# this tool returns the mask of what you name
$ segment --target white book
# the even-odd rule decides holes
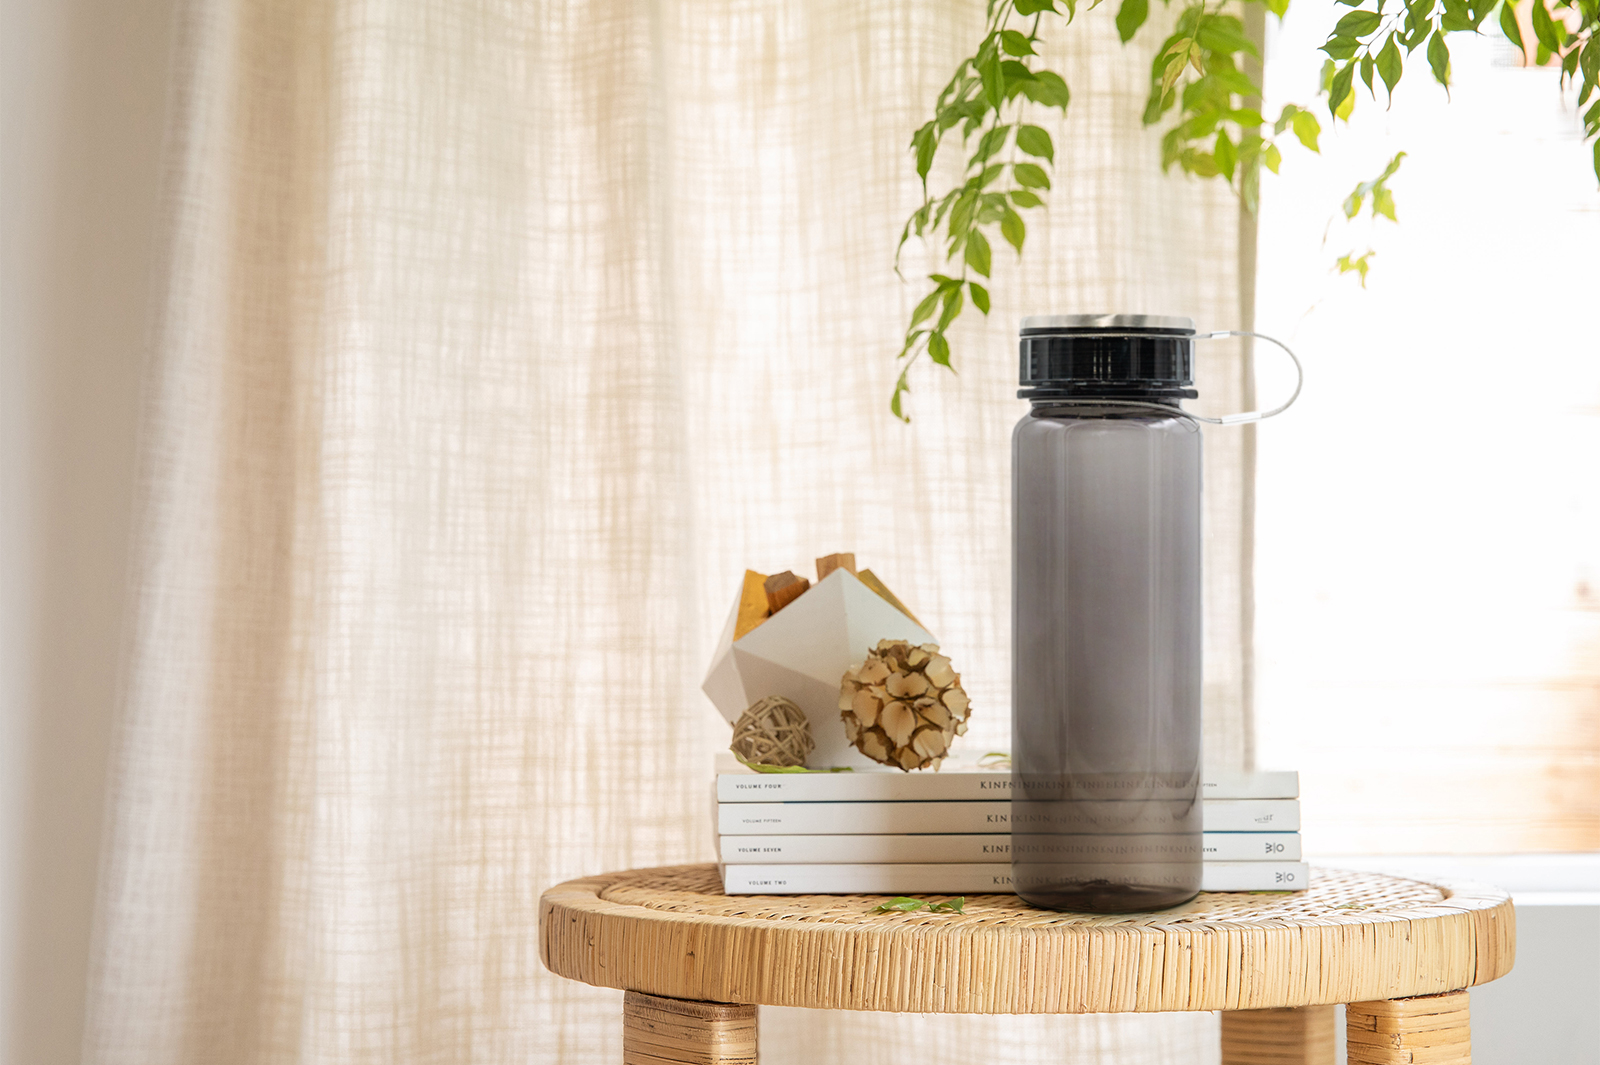
[[[1204,830],[1208,832],[1298,832],[1300,828],[1300,805],[1298,799],[1240,799],[1236,800],[1208,799],[1203,804]]]
[[[1299,775],[1297,771],[1266,771],[1231,773],[1212,770],[1206,772],[1201,785],[1201,794],[1203,799],[1295,799],[1299,797]]]
[[[982,834],[1009,833],[1012,828],[1012,804],[1008,801],[924,802],[825,802],[719,803],[716,810],[719,835],[807,835]],[[1202,804],[1204,831],[1299,831],[1299,800],[1208,800]],[[1081,802],[1061,811],[1046,804],[1033,804],[1021,815],[1030,818],[1025,826],[1045,835],[1076,828],[1104,829],[1137,821],[1139,828],[1148,830],[1150,820],[1141,803]],[[1181,820],[1182,808],[1173,803],[1174,820]]]
[[[1306,862],[1272,862],[1252,861],[1220,862],[1205,861],[1202,870],[1202,891],[1300,891],[1309,887],[1310,867]]]
[[[748,771],[719,773],[715,782],[718,802],[808,802],[977,801],[1009,798],[1013,789],[1010,771],[966,770],[915,773],[864,771],[841,773],[758,773]],[[1203,799],[1290,799],[1298,797],[1298,772],[1208,773],[1200,786]]]
[[[1011,837],[1003,834],[835,835],[730,835],[718,837],[719,860],[742,864],[905,864],[982,863],[1011,860]],[[1300,835],[1293,833],[1224,833],[1203,833],[1200,854],[1205,861],[1298,861],[1301,857]],[[1103,837],[1041,837],[1067,847],[1080,843],[1072,852],[1074,859],[1150,861],[1173,857],[1193,846],[1188,837],[1124,837],[1121,843],[1108,843]]]
[[[808,864],[780,865],[727,863],[721,867],[726,894],[849,894],[894,895],[938,894],[953,895],[1007,893],[1013,892],[1010,864],[996,863],[900,864]],[[1309,884],[1309,865],[1297,862],[1224,862],[1203,864],[1201,891],[1304,890]]]

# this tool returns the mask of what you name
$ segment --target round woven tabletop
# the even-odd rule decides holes
[[[966,896],[965,913],[873,913],[880,895],[728,896],[714,864],[622,871],[562,883],[541,898],[541,958],[553,973],[592,984],[691,1000],[858,1010],[969,1013],[1074,1013],[1249,1009],[1390,999],[1455,990],[1493,980],[1510,970],[1514,955],[1514,916],[1507,893],[1476,885],[1428,883],[1374,874],[1314,869],[1309,890],[1297,893],[1205,893],[1179,907],[1153,913],[1100,916],[1037,910],[1011,895]]]

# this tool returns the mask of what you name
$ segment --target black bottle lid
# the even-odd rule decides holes
[[[1021,322],[1019,398],[1098,397],[1173,401],[1198,395],[1193,386],[1194,321],[1186,317],[1132,314],[1027,316]]]

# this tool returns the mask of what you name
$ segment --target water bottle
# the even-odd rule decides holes
[[[1141,315],[1052,315],[1022,320],[1020,395],[1032,404],[1013,433],[1013,738],[1012,859],[1014,888],[1030,904],[1057,910],[1115,913],[1161,909],[1192,899],[1201,883],[1201,527],[1202,437],[1194,418],[1179,409],[1179,400],[1197,396],[1193,386],[1195,327],[1188,318]]]

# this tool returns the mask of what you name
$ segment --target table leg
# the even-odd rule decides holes
[[[1425,1062],[1431,1065],[1471,1065],[1468,992],[1463,990],[1434,995],[1385,1001],[1354,1003],[1347,1005],[1347,1040],[1349,1065],[1395,1065],[1399,1063]]]
[[[674,999],[627,991],[624,1000],[624,1065],[757,1065],[757,1007]]]
[[[1221,1019],[1221,1065],[1335,1065],[1335,1006],[1327,1005],[1223,1012]]]

